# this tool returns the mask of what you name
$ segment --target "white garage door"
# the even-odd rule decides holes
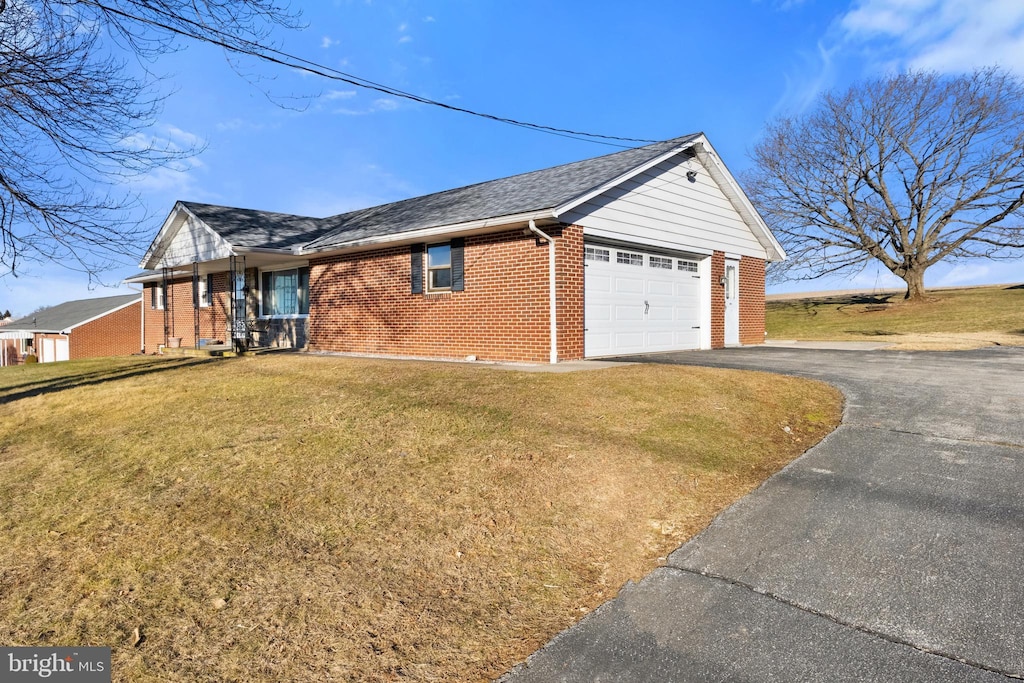
[[[41,355],[39,359],[41,363],[53,362],[56,360],[55,353],[54,342],[53,338],[44,337],[41,341]]]
[[[627,248],[585,245],[585,355],[589,357],[700,348],[700,283],[697,260],[646,252]]]
[[[69,360],[69,339],[66,337],[56,338],[56,361],[65,361]]]
[[[69,339],[66,337],[43,337],[41,341],[41,354],[39,360],[44,363],[69,360]]]

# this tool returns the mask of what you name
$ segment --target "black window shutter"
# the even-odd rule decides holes
[[[198,273],[194,271],[192,281],[192,290],[193,308],[200,308],[199,285],[199,281],[200,279]]]
[[[273,293],[272,272],[266,272],[262,274],[262,288],[261,295],[262,315],[266,316],[275,313],[273,297]]]
[[[310,294],[309,289],[310,269],[308,266],[298,268],[299,292],[298,291],[299,304],[299,314],[309,314],[309,302]]]
[[[465,287],[464,280],[464,250],[465,238],[455,238],[451,240],[450,248],[451,264],[451,291],[463,291]]]
[[[151,309],[157,309],[157,286],[159,285],[154,284],[151,289]]]
[[[410,246],[411,264],[411,294],[423,294],[423,262],[424,244],[414,244]]]

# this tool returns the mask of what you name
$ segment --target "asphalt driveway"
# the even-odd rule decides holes
[[[560,635],[506,677],[508,681],[1003,681],[1024,677],[1024,399],[1024,349],[1001,348],[951,353],[864,352],[757,347],[628,358],[635,361],[765,370],[825,380],[841,387],[847,399],[843,424],[825,440],[718,517],[704,532],[674,552],[664,565]]]

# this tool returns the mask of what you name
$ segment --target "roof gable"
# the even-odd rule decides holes
[[[195,215],[184,202],[177,202],[141,261],[140,266],[148,270],[153,270],[226,257],[232,255],[232,246]]]

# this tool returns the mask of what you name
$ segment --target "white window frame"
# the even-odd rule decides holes
[[[424,271],[426,282],[425,291],[429,293],[440,292],[448,292],[452,291],[451,283],[452,281],[452,271],[451,242],[428,244],[424,250],[425,266]],[[448,257],[446,265],[431,266],[430,249],[439,247],[443,247],[447,249]],[[434,280],[433,273],[448,270],[448,277],[449,285],[442,287],[434,286]]]
[[[198,299],[200,308],[208,307],[211,305],[210,286],[210,275],[198,277]]]
[[[155,284],[156,303],[155,310],[164,310],[165,306],[165,288],[162,282],[159,282]]]
[[[295,266],[260,270],[258,276],[259,308],[260,313],[259,318],[264,319],[301,319],[309,317],[309,313],[303,313],[299,312],[291,314],[270,314],[266,313],[264,290],[264,275],[268,274],[285,273],[295,270],[297,283],[296,299],[297,307],[301,312],[301,305],[302,301],[298,287],[301,283],[299,276],[299,271],[309,267],[306,265]],[[307,290],[306,295],[308,307],[309,290],[309,282],[307,277]]]

